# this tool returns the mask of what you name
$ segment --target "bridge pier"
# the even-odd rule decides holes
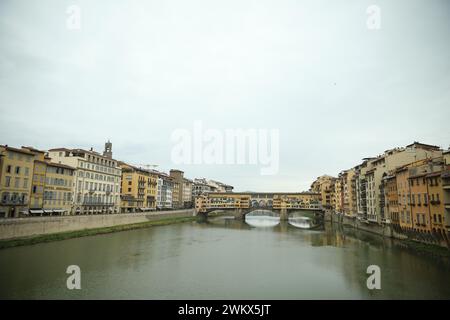
[[[245,216],[245,214],[242,209],[237,209],[233,211],[234,218],[240,220],[244,220]]]
[[[286,208],[282,208],[281,210],[280,208],[280,221],[287,221],[288,219],[288,210]]]

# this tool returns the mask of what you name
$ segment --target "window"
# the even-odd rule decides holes
[[[9,199],[9,194],[8,192],[4,192],[2,195],[2,202],[7,202]]]
[[[15,173],[18,174],[20,174],[20,168],[18,165],[15,169]]]
[[[6,169],[6,173],[11,173],[11,165],[8,165]]]
[[[25,178],[23,184],[23,188],[28,188],[28,180],[29,179]]]
[[[20,178],[16,177],[15,180],[15,186],[14,184],[15,188],[19,188],[20,184]]]
[[[5,187],[10,187],[11,179],[11,177],[7,176],[5,178]]]
[[[25,175],[28,176],[29,174],[29,168],[27,167],[25,167]]]

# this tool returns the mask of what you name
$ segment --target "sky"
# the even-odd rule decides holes
[[[445,0],[399,0],[391,1],[340,0],[336,1],[264,0],[119,1],[1,0],[0,5],[0,143],[15,146],[30,145],[44,150],[61,147],[103,150],[104,142],[112,140],[114,158],[134,164],[153,164],[159,170],[182,169],[188,178],[206,177],[233,185],[236,191],[306,191],[314,179],[321,174],[337,175],[340,171],[357,165],[364,157],[377,155],[388,149],[418,141],[448,148],[450,143],[450,2]],[[194,132],[195,124],[200,122],[205,130],[223,133],[227,130],[276,130],[279,134],[277,158],[280,166],[275,174],[261,175],[261,163],[228,164],[178,163],[173,160],[174,132]],[[379,29],[369,28],[367,8],[373,4],[379,8]],[[74,4],[80,11],[78,16],[68,9]]]

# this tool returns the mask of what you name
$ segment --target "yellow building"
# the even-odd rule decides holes
[[[321,209],[320,197],[320,193],[309,192],[293,193],[250,193],[210,193],[198,196],[195,201],[195,206],[198,212],[214,209],[264,209],[264,208],[277,210],[284,209]]]
[[[278,193],[273,195],[273,209],[321,209],[321,194],[314,192],[303,192],[301,193]]]
[[[43,205],[42,207],[44,215],[50,214],[51,215],[68,215],[73,213],[73,203],[75,168],[62,164],[47,162],[44,189]],[[33,214],[32,210],[29,211]]]
[[[441,176],[443,172],[439,170],[439,172],[430,173],[426,175],[427,192],[428,204],[430,214],[431,230],[433,233],[437,233],[441,235],[445,238],[446,234],[445,214],[444,195],[443,180]]]
[[[444,218],[447,234],[447,238],[450,242],[450,149],[443,153],[444,163],[444,169],[441,175],[441,179],[443,192],[443,197],[441,201],[444,206]]]
[[[24,214],[28,214],[28,206],[30,195],[31,180],[33,175],[34,160],[35,154],[25,149],[21,149],[0,145],[0,199],[0,217],[18,217]]]
[[[338,178],[335,182],[334,187],[334,202],[333,200],[334,206],[334,211],[337,213],[342,213],[343,211],[343,197],[342,180]]]
[[[397,182],[395,174],[392,172],[383,178],[383,184],[385,196],[384,195],[385,201],[385,213],[387,218],[394,226],[399,227],[399,210],[398,206],[399,198],[399,194],[397,188]]]
[[[137,167],[121,162],[119,164],[122,169],[121,201],[121,212],[130,212],[149,211],[156,210],[157,184],[157,174],[149,170]]]
[[[206,195],[200,195],[196,197],[195,202],[195,207],[198,212],[204,212],[208,209],[246,209],[250,208],[250,198],[251,198],[250,194],[226,193],[210,193]]]
[[[181,184],[173,179],[173,177],[171,177],[172,181],[173,181],[172,200],[172,208],[174,209],[178,209],[182,207],[182,203],[181,199],[182,199],[181,194],[182,190],[182,182]]]
[[[62,164],[52,163],[50,158],[46,155],[46,152],[30,147],[22,147],[23,150],[26,150],[34,154],[34,161],[29,203],[30,215],[66,215],[72,212],[73,189],[75,168]]]
[[[343,171],[339,176],[341,187],[341,197],[342,211],[345,216],[352,217],[357,217],[356,187],[356,172],[354,168],[347,170]]]
[[[314,192],[320,193],[320,197],[323,208],[328,209],[332,209],[334,205],[335,198],[334,191],[334,186],[336,178],[328,175],[324,175],[319,177],[315,180],[311,186],[311,191]]]
[[[47,170],[47,162],[50,162],[50,158],[46,157],[45,152],[31,147],[22,147],[22,148],[34,154],[34,161],[32,178],[31,183],[31,191],[30,195],[29,204],[30,209],[42,209],[43,207],[44,190],[46,170]]]

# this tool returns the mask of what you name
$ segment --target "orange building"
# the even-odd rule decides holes
[[[396,180],[397,186],[398,200],[397,209],[399,213],[399,224],[402,229],[411,230],[412,228],[412,223],[410,203],[410,194],[409,179],[408,181],[409,175],[409,171],[407,165],[396,170]]]
[[[399,208],[398,203],[399,197],[397,189],[397,180],[395,175],[389,175],[383,178],[384,185],[385,199],[385,211],[386,215],[392,224],[399,227]]]
[[[419,232],[430,232],[431,230],[429,206],[428,205],[428,198],[426,177],[426,173],[421,173],[412,175],[408,178],[410,186],[411,198],[411,212],[413,224],[413,230]]]
[[[426,175],[427,188],[431,226],[432,231],[445,238],[446,238],[445,211],[444,203],[443,201],[444,197],[443,180],[441,177],[442,172],[434,172]]]

